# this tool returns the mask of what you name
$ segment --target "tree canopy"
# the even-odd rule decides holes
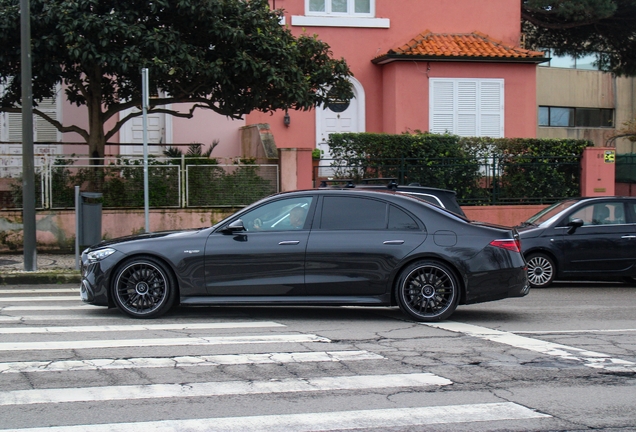
[[[537,49],[552,48],[556,54],[580,57],[585,55],[599,53],[599,68],[620,75],[636,76],[636,0],[522,0],[523,31],[526,36],[526,47]]]
[[[311,35],[293,36],[289,30],[280,24],[280,12],[270,10],[267,0],[31,0],[32,63],[34,112],[50,121],[60,132],[77,132],[87,141],[92,157],[103,157],[105,144],[133,114],[120,120],[118,116],[121,111],[141,105],[141,68],[149,67],[151,88],[159,89],[164,96],[151,100],[151,112],[161,112],[190,118],[196,108],[205,108],[231,118],[239,118],[254,110],[266,112],[281,109],[308,110],[333,98],[347,100],[352,97],[349,68],[344,59],[334,59],[328,45]],[[5,92],[0,95],[0,111],[18,112],[21,100],[19,0],[0,0],[0,78],[5,84]],[[89,128],[61,124],[37,109],[37,102],[54,95],[58,84],[62,84],[68,101],[88,109]],[[192,109],[182,112],[165,109],[166,104],[193,103]],[[118,120],[110,130],[104,129],[108,119]]]

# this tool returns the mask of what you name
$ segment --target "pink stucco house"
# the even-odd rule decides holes
[[[472,136],[515,137],[535,137],[537,128],[536,77],[537,64],[545,60],[542,53],[525,50],[520,45],[520,0],[270,0],[271,7],[285,10],[282,25],[288,26],[294,34],[315,34],[330,45],[336,58],[345,58],[354,74],[352,81],[356,97],[348,104],[336,104],[306,112],[252,113],[236,122],[199,109],[191,120],[155,114],[149,121],[151,152],[160,153],[164,145],[196,143],[207,145],[218,139],[219,143],[212,156],[235,157],[243,154],[242,138],[246,126],[267,123],[280,154],[282,190],[312,187],[311,150],[318,147],[328,154],[327,138],[333,132],[372,132],[399,133],[418,130]],[[82,153],[81,147],[62,144],[82,141],[75,133],[61,134],[44,125],[36,124],[36,140],[56,142],[60,145],[36,145],[35,151],[60,154]],[[21,153],[20,136],[10,134],[21,129],[8,127],[17,120],[5,114],[0,125],[0,154]],[[64,101],[61,96],[49,106],[50,113],[68,124],[82,124],[84,112]],[[111,143],[141,143],[141,118],[127,124]],[[108,154],[139,154],[142,147],[115,144],[106,148]]]

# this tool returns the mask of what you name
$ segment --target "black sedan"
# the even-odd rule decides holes
[[[561,279],[580,280],[603,280],[620,278],[627,282],[634,282],[636,275],[636,197],[596,197],[588,198],[569,199],[550,206],[533,216],[517,228],[522,240],[522,249],[528,265],[528,275],[531,285],[535,287],[547,287],[555,280]]]
[[[394,192],[351,190],[315,190],[281,193],[255,203],[212,227],[182,231],[153,233],[103,242],[84,251],[82,255],[81,299],[86,303],[118,308],[130,317],[147,318],[160,316],[176,305],[319,305],[398,306],[412,319],[420,321],[437,321],[449,317],[459,305],[525,296],[529,290],[525,263],[521,254],[518,236],[514,229],[473,222],[419,199]]]

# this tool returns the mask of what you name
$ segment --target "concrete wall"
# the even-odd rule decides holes
[[[65,252],[73,252],[75,247],[75,212],[71,210],[41,211],[36,214],[36,239],[38,251]],[[149,212],[150,230],[154,232],[168,230],[208,227],[233,213],[236,209],[162,209]],[[470,219],[502,225],[512,226],[519,224],[546,206],[535,205],[531,206],[500,206],[462,207]],[[142,233],[145,225],[143,210],[104,210],[102,218],[102,238],[108,239]],[[0,211],[0,253],[6,252],[23,251],[22,216],[21,211]]]
[[[616,130],[622,128],[624,123],[636,117],[636,77],[617,77],[612,74],[595,71],[548,67],[539,67],[537,71],[537,106],[549,106],[591,108],[606,108],[615,110],[615,128],[549,127],[537,127],[537,137],[542,138],[567,139],[586,139],[594,142],[595,146],[602,147],[606,146],[607,140],[616,134]],[[618,153],[636,153],[636,144],[624,139],[617,139],[612,146],[616,147]]]

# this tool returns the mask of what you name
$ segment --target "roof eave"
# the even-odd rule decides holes
[[[551,58],[539,57],[491,57],[459,56],[440,56],[418,55],[390,54],[385,54],[385,55],[371,59],[372,63],[382,65],[398,61],[420,61],[454,62],[475,62],[506,63],[531,63],[538,64],[546,62]]]

